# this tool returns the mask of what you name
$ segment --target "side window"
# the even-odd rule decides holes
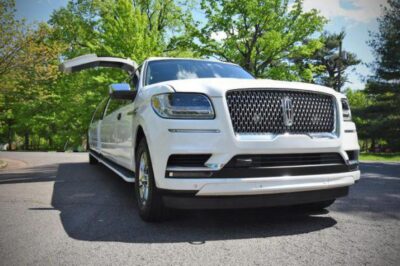
[[[107,107],[105,116],[106,116],[112,113],[118,109],[121,108],[126,105],[130,103],[132,103],[132,101],[130,100],[114,99],[110,99],[109,103]]]
[[[106,107],[108,101],[108,97],[104,99],[103,99],[96,109],[93,115],[92,122],[93,123],[98,121],[102,119],[105,107]]]

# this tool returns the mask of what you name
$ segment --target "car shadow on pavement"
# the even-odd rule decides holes
[[[336,225],[336,220],[329,216],[327,211],[318,214],[306,213],[295,208],[287,208],[244,210],[203,211],[179,211],[170,219],[161,223],[145,223],[139,217],[134,197],[134,185],[127,183],[105,167],[101,165],[90,165],[86,163],[63,163],[59,165],[52,197],[52,206],[59,211],[62,224],[67,234],[74,239],[89,241],[112,241],[132,243],[163,243],[186,242],[194,244],[200,244],[214,240],[260,238],[285,235],[296,235],[325,229]]]

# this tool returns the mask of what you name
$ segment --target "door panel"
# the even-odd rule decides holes
[[[117,99],[111,99],[107,107],[105,116],[103,119],[101,127],[101,135],[102,151],[104,156],[113,161],[131,170],[131,163],[130,154],[132,146],[132,116],[128,115],[134,104],[130,101]]]
[[[98,126],[99,122],[98,121],[96,122],[91,124],[89,128],[89,134],[88,132],[89,138],[89,148],[97,152],[100,152],[100,145],[98,130],[99,127]]]
[[[113,160],[112,155],[114,147],[114,143],[115,144],[113,140],[116,133],[115,127],[116,119],[115,113],[112,112],[111,107],[113,101],[111,98],[108,102],[102,122],[100,127],[101,145],[102,154],[106,157],[112,160]]]
[[[135,104],[131,103],[119,110],[121,115],[121,119],[117,123],[117,137],[118,155],[122,165],[129,169],[134,171],[134,166],[132,158],[132,154],[134,150],[133,145],[133,132],[132,128],[133,114],[133,108]]]
[[[99,153],[101,153],[100,129],[104,112],[108,99],[109,98],[105,98],[99,105],[93,115],[91,123],[89,127],[88,136],[89,145],[90,149],[91,149]]]

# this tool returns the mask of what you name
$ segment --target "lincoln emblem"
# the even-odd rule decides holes
[[[286,126],[292,126],[293,122],[293,106],[291,98],[287,97],[284,97],[282,100],[283,118],[285,127]]]

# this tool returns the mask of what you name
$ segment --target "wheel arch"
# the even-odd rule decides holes
[[[146,136],[142,126],[140,125],[139,125],[136,132],[135,138],[134,149],[136,155],[136,151],[139,144],[141,140],[141,139],[145,138],[146,140]]]

